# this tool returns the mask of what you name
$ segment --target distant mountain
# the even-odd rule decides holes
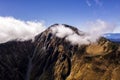
[[[58,24],[57,24],[50,26],[50,27],[40,34],[36,36],[34,41],[28,40],[30,41],[10,41],[6,43],[0,44],[0,80],[120,80],[120,45],[119,43],[115,43],[103,37],[102,37],[95,43],[87,44],[79,46],[78,44],[71,44],[69,40],[64,39],[68,36],[64,36],[59,34],[55,31],[57,35],[57,36],[51,32],[51,28],[57,28]],[[66,34],[70,33],[72,30],[72,34],[76,34],[74,36],[78,35],[84,37],[85,33],[80,31],[76,28],[72,26],[67,25],[63,25],[62,30],[63,32],[66,27],[68,32]],[[81,39],[79,43],[82,43]],[[57,37],[59,36],[62,37],[62,38]]]
[[[108,33],[104,35],[104,37],[114,42],[120,42],[120,33]]]

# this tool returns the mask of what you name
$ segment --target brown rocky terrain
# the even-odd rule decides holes
[[[59,38],[53,34],[51,32],[50,28],[49,28],[42,33],[36,36],[34,42],[30,41],[19,42],[17,41],[13,41],[1,44],[0,45],[0,80],[120,80],[120,75],[119,77],[120,71],[120,44],[118,43],[112,42],[102,37],[95,43],[92,43],[88,45],[80,45],[82,46],[77,45],[73,45],[68,41],[65,40],[65,38]],[[81,36],[84,34],[79,34],[77,29],[73,27],[66,25],[64,26],[71,28],[75,33],[81,35]]]

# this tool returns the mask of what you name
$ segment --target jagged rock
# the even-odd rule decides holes
[[[31,40],[22,42],[17,41],[13,41],[1,44],[0,45],[0,80],[119,80],[120,78],[119,73],[120,75],[120,44],[112,42],[102,37],[96,43],[87,45],[83,45],[79,46],[77,45],[73,45],[68,41],[65,40],[65,38],[60,38],[51,33],[51,31],[49,27],[48,29],[43,32],[35,37],[35,41],[33,43]],[[77,34],[84,36],[84,34],[81,35],[76,28],[73,27],[68,25],[63,25],[71,29]],[[51,27],[54,26],[53,24]]]

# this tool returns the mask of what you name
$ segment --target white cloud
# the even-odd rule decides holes
[[[101,34],[106,33],[113,32],[114,28],[115,30],[116,25],[112,23],[107,22],[99,19],[97,19],[94,23],[93,21],[89,22],[91,21],[87,22],[87,27],[88,25],[90,27],[89,31],[92,33],[100,33]]]
[[[74,33],[74,31],[69,28],[65,27],[66,26],[59,24],[61,25],[58,25],[54,27],[51,28],[53,34],[57,34],[55,35],[61,38],[64,38],[65,36],[70,35]]]
[[[54,26],[50,28],[53,34],[54,34],[58,37],[61,38],[65,38],[66,40],[71,42],[71,44],[76,44],[80,45],[85,44],[89,44],[90,43],[87,38],[87,35],[83,36],[78,35],[77,33],[70,28],[69,27],[65,27],[65,26],[60,24],[55,26]],[[79,31],[80,34],[84,34],[84,33]]]
[[[97,5],[102,6],[102,4],[101,0],[94,0]]]
[[[94,3],[99,6],[102,6],[103,4],[101,0],[86,0],[86,4],[90,7],[95,4],[92,3]]]
[[[89,0],[86,0],[87,5],[88,5],[90,8],[92,4],[91,4]]]
[[[0,17],[0,43],[3,43],[8,41],[17,39],[18,40],[22,40],[22,41],[24,40],[33,39],[35,35],[36,35],[40,33],[46,29],[43,24],[44,23],[39,22],[27,21],[23,21],[16,19],[12,17]],[[70,28],[68,27],[63,26],[65,25],[58,25],[54,27],[51,27],[52,33],[56,35],[57,37],[62,38],[67,37],[65,38],[66,40],[71,42],[71,44],[76,44],[80,45],[85,44],[90,44],[91,42],[95,42],[100,36],[106,33],[112,32],[116,26],[117,25],[112,24],[102,20],[99,19],[94,22],[93,21],[91,22],[89,21],[86,25],[86,32],[84,36],[79,35],[74,31]],[[120,27],[119,27],[113,32],[120,32]],[[84,33],[79,31],[81,33],[79,34],[84,34]]]
[[[85,34],[81,36],[82,35],[79,35],[74,31],[70,28],[68,27],[63,26],[65,25],[57,25],[51,28],[52,33],[56,35],[56,36],[60,38],[64,38],[68,41],[72,43],[70,44],[78,44],[80,46],[84,44],[88,44],[96,42],[103,34],[108,33],[113,31],[116,26],[116,25],[106,22],[102,20],[99,19],[94,22],[89,22],[87,23],[87,27],[88,31],[87,29],[86,33],[81,32],[80,34]]]
[[[87,25],[87,27],[90,27],[86,29],[89,29],[87,31],[90,35],[90,39],[93,41],[99,39],[99,37],[105,34],[105,33],[109,33],[113,32],[116,27],[116,25],[102,20],[99,19],[94,22],[92,21],[93,22],[88,22]]]
[[[45,28],[43,24],[44,23],[39,22],[29,21],[24,21],[16,19],[12,17],[0,17],[0,43],[2,43],[12,40],[16,39],[17,40],[24,40],[33,39],[35,35],[39,34],[40,33],[45,30]]]
[[[117,26],[113,32],[114,33],[120,33],[120,26]]]

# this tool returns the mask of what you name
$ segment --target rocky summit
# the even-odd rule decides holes
[[[30,40],[26,41],[17,41],[15,40],[0,44],[0,80],[120,80],[120,75],[119,77],[120,71],[120,44],[115,42],[113,42],[103,37],[100,37],[97,41],[97,42],[86,44],[82,44],[80,45],[76,44],[72,44],[70,41],[66,40],[67,35],[63,37],[62,38],[55,35],[58,32],[53,33],[51,29],[52,28],[57,26],[59,24],[56,24],[51,26],[43,32],[35,37],[34,41]],[[70,29],[76,34],[80,36],[83,36],[87,34],[85,33],[80,31],[76,28],[65,24],[63,26]]]

